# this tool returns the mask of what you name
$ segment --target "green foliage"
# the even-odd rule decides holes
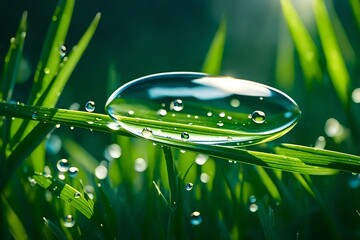
[[[136,138],[117,125],[109,116],[97,113],[55,108],[60,95],[93,36],[100,19],[100,13],[96,16],[76,46],[64,57],[60,51],[66,39],[74,9],[75,0],[59,0],[51,21],[36,70],[28,104],[11,103],[16,77],[18,73],[27,29],[27,12],[23,14],[18,30],[6,56],[0,82],[0,115],[5,117],[0,119],[0,171],[1,215],[0,230],[1,239],[116,239],[179,239],[183,238],[196,239],[212,238],[233,239],[271,239],[310,238],[315,237],[314,228],[325,238],[340,239],[356,239],[359,235],[358,185],[360,170],[360,157],[345,153],[287,143],[262,145],[249,149],[202,145],[165,139],[154,142]],[[328,72],[336,93],[345,110],[351,105],[349,91],[354,82],[346,64],[356,67],[356,59],[349,60],[357,48],[352,48],[340,23],[332,23],[332,9],[319,0],[314,2],[314,12],[319,36],[312,36],[290,0],[282,0],[281,5],[284,18],[290,32],[297,55],[291,54],[293,66],[298,59],[307,86],[321,85]],[[203,71],[213,74],[220,74],[229,21],[222,19],[203,63]],[[102,148],[104,144],[97,140],[95,145],[82,145],[67,131],[68,127],[82,130],[95,139],[101,134],[106,134],[111,144],[105,148],[105,154],[100,157],[93,148]],[[62,144],[61,151],[53,155],[45,152],[45,138],[59,134]],[[56,165],[56,160],[65,157],[79,172],[60,171]],[[358,2],[350,1],[355,20],[359,25]],[[344,204],[340,211],[337,204],[340,200]],[[347,144],[356,144],[355,140],[349,138]],[[115,75],[115,67],[111,64],[110,71]],[[339,195],[334,188],[344,188]],[[287,61],[284,56],[277,64]],[[294,81],[287,87],[296,87]],[[294,68],[292,74],[297,73],[299,69]],[[66,226],[68,219],[74,222]],[[336,217],[346,218],[344,222]],[[49,147],[51,138],[46,140]],[[349,114],[349,123],[353,120]]]

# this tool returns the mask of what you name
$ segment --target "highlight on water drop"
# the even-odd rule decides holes
[[[58,160],[57,165],[56,165],[58,170],[61,172],[67,172],[69,170],[70,166],[70,164],[67,159],[63,158],[65,159],[62,159]]]
[[[282,136],[293,128],[299,119],[301,112],[297,104],[286,94],[274,88],[251,81],[227,77],[217,77],[202,73],[186,72],[170,72],[151,75],[136,79],[125,84],[116,90],[109,98],[106,104],[106,111],[123,129],[135,135],[145,138],[150,138],[158,142],[179,141],[184,143],[184,137],[182,133],[189,133],[191,137],[185,142],[190,143],[231,146],[244,146],[257,144],[269,141]],[[129,116],[129,110],[135,111]]]
[[[75,225],[75,221],[72,215],[68,215],[64,217],[63,223],[64,227],[71,228]]]

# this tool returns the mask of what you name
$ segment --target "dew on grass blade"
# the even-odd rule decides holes
[[[190,221],[192,225],[197,226],[195,225],[200,225],[202,222],[202,218],[200,212],[196,211],[195,211],[191,213],[190,217]]]
[[[85,108],[87,112],[93,112],[95,109],[95,102],[93,101],[89,101],[85,104]]]
[[[69,168],[68,173],[70,177],[76,177],[78,175],[79,169],[76,167],[73,166]]]
[[[147,169],[148,165],[146,160],[142,158],[137,158],[134,163],[134,168],[136,172],[143,172]]]
[[[191,191],[193,188],[193,183],[188,183],[185,185],[185,189],[188,191]]]
[[[64,217],[63,223],[64,227],[70,228],[74,226],[75,225],[75,221],[72,215],[68,215]]]
[[[150,75],[132,81],[122,86],[111,95],[106,104],[106,111],[124,129],[135,135],[161,142],[170,139],[174,141],[184,141],[183,133],[187,133],[192,137],[186,140],[191,143],[233,146],[238,146],[240,142],[242,146],[257,144],[272,140],[285,134],[296,124],[301,114],[299,107],[289,96],[274,88],[255,82],[227,77],[215,77],[201,73],[183,72],[175,72]],[[135,111],[132,115],[127,114],[129,110]],[[163,108],[169,106],[167,110]]]
[[[37,112],[33,112],[32,115],[32,119],[34,120],[38,119],[39,116]]]
[[[61,159],[57,162],[57,166],[56,164],[58,170],[61,172],[67,172],[69,170],[70,166],[70,164],[67,159]]]

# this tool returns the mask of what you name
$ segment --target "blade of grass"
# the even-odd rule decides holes
[[[338,43],[327,9],[323,0],[314,0],[314,12],[317,25],[326,60],[327,68],[331,79],[338,96],[342,104],[347,108],[349,101],[349,91],[350,79],[348,71],[346,67],[345,62],[339,47]]]
[[[52,21],[49,27],[40,58],[35,75],[33,88],[28,102],[34,105],[42,95],[57,73],[61,59],[60,52],[60,47],[64,44],[68,31],[72,17],[75,0],[60,0],[58,3],[53,16],[52,17]]]
[[[321,81],[322,75],[318,55],[318,51],[316,46],[305,26],[301,20],[293,5],[291,4],[290,0],[281,0],[281,5],[283,14],[288,27],[291,34],[297,50],[299,54],[299,58],[302,69],[304,73],[307,86],[311,86],[315,80],[317,82]]]
[[[281,196],[275,184],[265,170],[265,169],[259,166],[255,166],[255,168],[262,182],[270,194],[273,199],[277,202],[280,202],[281,200]]]
[[[355,172],[360,173],[360,156],[356,156],[352,155],[328,150],[320,149],[313,148],[304,146],[289,144],[283,144],[275,148],[275,153],[282,154],[290,156],[296,156],[304,162],[304,163],[314,165],[312,166],[324,167],[342,170],[343,171]]]
[[[311,187],[302,175],[298,173],[293,173],[294,176],[298,181],[310,195],[314,198],[316,198],[316,194],[314,192]]]
[[[94,212],[94,202],[90,199],[86,199],[82,193],[69,185],[61,181],[54,178],[47,178],[40,174],[36,174],[32,176],[39,185],[43,188],[48,190],[66,202],[67,202],[76,209],[89,219],[93,216]]]
[[[166,146],[174,147],[180,149],[193,151],[206,154],[215,157],[227,160],[232,160],[250,164],[292,172],[298,172],[304,174],[309,174],[324,175],[337,173],[337,170],[344,170],[336,167],[342,167],[337,164],[334,169],[326,168],[321,168],[306,164],[296,155],[288,156],[246,150],[219,146],[214,145],[196,144],[190,142],[176,141],[169,139],[148,139]],[[0,114],[7,116],[13,116],[22,118],[31,119],[33,112],[37,112],[37,121],[42,121],[54,124],[64,124],[70,126],[91,129],[99,131],[103,131],[128,136],[132,136],[128,132],[121,128],[113,128],[114,124],[113,120],[107,115],[86,112],[51,108],[29,106],[23,105],[0,103]],[[147,120],[142,119],[145,125]],[[161,125],[163,123],[159,121],[157,124]]]
[[[202,70],[203,72],[215,75],[219,75],[221,68],[224,48],[226,36],[226,21],[224,18],[221,22],[219,27],[214,37],[209,49],[203,65]]]
[[[354,17],[359,28],[360,28],[360,1],[356,0],[351,0],[349,1],[354,15]]]
[[[14,38],[11,38],[10,42],[10,46],[6,56],[5,61],[1,79],[1,84],[0,99],[4,99],[8,103],[11,99],[17,76],[21,59],[22,57],[23,48],[25,40],[27,28],[27,12],[25,11],[22,16],[17,32]]]
[[[43,218],[44,222],[47,227],[56,238],[56,239],[61,240],[65,240],[67,239],[65,235],[53,222],[48,219],[44,217]]]
[[[10,232],[13,239],[24,239],[24,240],[28,239],[28,236],[24,227],[21,221],[13,209],[8,202],[6,198],[2,195],[1,198],[2,206],[4,210],[4,216],[6,220],[8,227],[9,232]]]

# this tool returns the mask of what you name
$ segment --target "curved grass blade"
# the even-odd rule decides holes
[[[324,52],[326,60],[328,72],[333,83],[335,89],[340,100],[345,107],[348,105],[349,99],[349,93],[350,77],[343,58],[330,18],[324,2],[323,0],[314,0],[314,10],[316,22]]]
[[[87,198],[79,191],[67,184],[55,178],[47,178],[40,174],[36,174],[32,176],[41,187],[48,190],[57,196],[61,199],[67,202],[76,209],[89,219],[93,216],[94,212],[94,203],[91,199]]]
[[[270,177],[263,167],[257,166],[255,166],[255,168],[262,182],[270,194],[273,199],[278,202],[282,201],[281,200],[281,196],[275,184]]]
[[[15,37],[11,38],[10,42],[10,46],[6,56],[3,70],[1,78],[1,84],[0,99],[4,99],[8,103],[11,99],[17,76],[21,59],[22,57],[23,48],[25,40],[27,28],[27,12],[25,11],[22,15],[22,17]]]
[[[349,1],[354,15],[354,17],[359,28],[360,28],[360,2],[357,0],[351,0]]]
[[[45,224],[55,237],[60,240],[65,240],[67,239],[65,235],[53,222],[48,219],[44,217],[43,218]]]
[[[224,18],[221,22],[219,27],[214,37],[207,54],[202,70],[203,72],[214,75],[219,75],[220,73],[222,63],[224,47],[225,43],[226,35],[226,22]]]
[[[302,22],[299,16],[294,7],[289,0],[281,0],[281,5],[284,16],[288,27],[291,34],[297,50],[299,54],[299,58],[302,69],[304,73],[307,85],[310,86],[313,84],[313,81],[320,81],[322,76],[321,70],[318,57],[318,51],[315,44],[306,28]]]
[[[297,180],[304,188],[313,198],[316,198],[316,194],[315,193],[309,184],[301,174],[297,173],[293,173],[294,176]]]
[[[163,145],[180,149],[192,151],[205,154],[222,159],[236,161],[244,163],[282,170],[292,172],[298,172],[304,174],[326,175],[331,174],[335,174],[339,170],[343,170],[340,165],[335,165],[333,169],[320,167],[316,165],[310,165],[310,163],[303,162],[297,155],[289,155],[291,156],[273,154],[269,153],[252,151],[235,148],[224,147],[213,145],[195,144],[190,142],[176,141],[166,138],[153,140]],[[90,129],[120,134],[126,136],[133,136],[116,124],[114,129],[114,121],[107,115],[79,111],[51,108],[29,106],[12,104],[0,103],[0,114],[3,115],[31,119],[34,111],[37,112],[37,120],[55,124],[64,124],[70,126]],[[152,121],[152,124],[162,124],[162,122]]]
[[[2,206],[2,210],[4,210],[4,216],[1,217],[5,217],[8,227],[9,232],[10,232],[13,239],[24,239],[24,240],[28,239],[28,236],[24,227],[21,221],[12,208],[5,197],[2,194],[1,198]]]
[[[61,59],[59,52],[61,47],[64,43],[66,38],[72,17],[75,0],[60,0],[58,3],[53,16],[43,47],[40,59],[37,68],[34,79],[34,85],[30,97],[29,102],[33,105],[35,104],[43,93],[48,87],[52,80],[55,76],[58,70]]]
[[[295,156],[305,163],[315,166],[343,170],[341,171],[346,171],[360,173],[360,156],[357,156],[338,152],[327,150],[291,144],[282,144],[282,145],[275,147],[275,152],[279,154],[283,154],[289,156]]]

